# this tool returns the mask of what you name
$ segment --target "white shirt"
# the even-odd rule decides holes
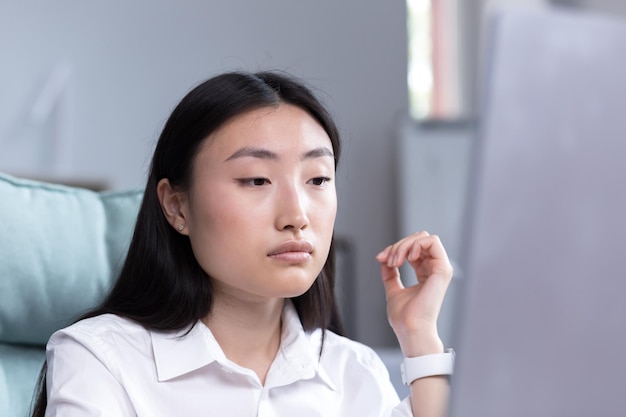
[[[227,359],[208,327],[199,321],[189,333],[152,331],[130,320],[109,314],[83,320],[54,334],[47,345],[47,384],[48,400],[47,417],[100,416],[127,416],[148,417],[169,416],[202,417],[218,416],[257,417],[358,416],[412,416],[409,400],[400,402],[384,364],[373,350],[361,344],[327,331],[320,359],[321,330],[305,333],[292,303],[287,301],[283,313],[283,328],[280,348],[263,385],[255,373]]]

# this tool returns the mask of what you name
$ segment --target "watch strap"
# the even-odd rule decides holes
[[[401,366],[401,374],[403,383],[408,386],[415,380],[426,377],[440,375],[452,375],[454,366],[455,353],[453,349],[449,349],[444,353],[432,354],[409,358],[405,358]]]

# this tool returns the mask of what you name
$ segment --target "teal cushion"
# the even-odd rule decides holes
[[[34,389],[45,358],[45,351],[41,348],[36,347],[4,345],[0,343],[0,416],[7,417],[25,417],[29,415],[30,407],[33,402]]]
[[[96,305],[112,285],[125,256],[142,196],[142,191],[112,192],[97,193],[86,189],[26,180],[0,174],[0,343],[45,344],[52,333],[75,319],[77,315]]]

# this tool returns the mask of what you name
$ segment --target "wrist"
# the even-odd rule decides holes
[[[430,354],[443,353],[444,351],[444,345],[436,331],[432,332],[421,332],[411,335],[407,335],[403,337],[398,337],[399,344],[405,358],[406,357],[416,357]]]

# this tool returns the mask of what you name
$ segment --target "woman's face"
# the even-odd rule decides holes
[[[308,290],[320,272],[328,256],[337,207],[335,184],[335,168],[332,144],[324,129],[308,113],[296,106],[282,104],[278,107],[263,108],[245,113],[234,118],[208,137],[194,160],[192,186],[183,201],[181,209],[194,254],[201,266],[213,280],[217,295],[223,292],[250,300],[295,297]]]

